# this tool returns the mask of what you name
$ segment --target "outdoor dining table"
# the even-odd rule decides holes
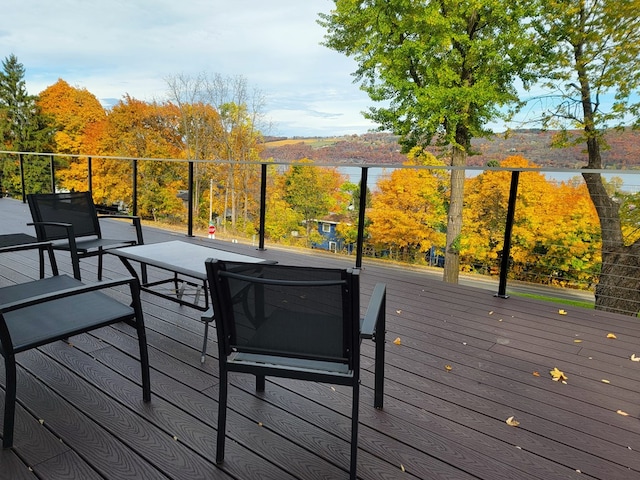
[[[164,242],[138,245],[110,250],[109,253],[119,257],[123,264],[132,275],[140,279],[138,272],[132,262],[139,264],[143,272],[146,267],[154,267],[168,272],[170,277],[148,282],[145,274],[142,275],[141,290],[198,310],[204,312],[200,319],[205,323],[205,328],[201,359],[203,363],[205,359],[209,325],[214,319],[213,307],[210,303],[205,265],[205,261],[210,258],[226,261],[234,261],[252,263],[270,262],[262,258],[236,253],[182,241],[170,241]],[[189,287],[193,287],[195,291],[192,301],[184,299],[191,296],[184,292]],[[170,283],[173,287],[169,293],[160,286]],[[204,301],[200,302],[202,296]]]

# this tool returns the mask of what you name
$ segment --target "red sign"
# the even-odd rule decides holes
[[[210,235],[212,235],[216,233],[216,227],[214,225],[210,225],[208,231]]]

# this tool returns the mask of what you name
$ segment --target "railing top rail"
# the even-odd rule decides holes
[[[578,175],[585,173],[596,173],[612,175],[618,174],[633,175],[640,174],[640,169],[601,169],[546,167],[504,167],[470,166],[428,165],[410,165],[394,163],[386,164],[381,164],[333,162],[297,161],[272,159],[247,161],[243,160],[215,159],[193,159],[138,157],[112,156],[85,154],[40,153],[0,150],[0,154],[38,156],[72,158],[89,158],[96,159],[152,161],[175,162],[190,162],[202,164],[228,163],[258,165],[306,165],[318,167],[331,167],[335,168],[342,167],[388,169],[417,169],[450,171],[461,170],[472,172],[499,171],[514,172],[512,171],[527,172],[574,173]]]

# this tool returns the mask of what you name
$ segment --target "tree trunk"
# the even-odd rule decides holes
[[[451,172],[451,178],[450,201],[448,214],[443,281],[450,283],[458,283],[459,275],[459,238],[462,228],[463,193],[464,189],[465,171],[462,169],[453,169]],[[452,157],[452,166],[457,167],[461,167],[466,165],[466,153],[464,149],[456,146],[453,150]]]
[[[601,255],[602,259],[602,267],[599,280],[595,290],[595,307],[600,310],[614,312],[632,316],[637,316],[640,311],[640,290],[638,286],[640,279],[640,242],[628,246],[624,246],[619,210],[619,204],[609,196],[603,183],[601,173],[584,173],[583,176],[600,221],[602,241]],[[590,168],[601,168],[601,164],[599,143],[597,137],[587,138]]]

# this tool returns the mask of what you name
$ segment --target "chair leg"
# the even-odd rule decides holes
[[[16,389],[16,367],[14,355],[7,355],[5,358],[6,382],[4,417],[3,436],[3,448],[11,448],[13,445],[13,439],[15,419]]]
[[[103,251],[101,247],[99,248],[98,259],[98,281],[102,280],[103,260]]]
[[[222,367],[220,371],[219,387],[218,418],[217,433],[216,456],[216,463],[221,464],[224,460],[225,441],[226,433],[227,394],[228,392],[228,376],[226,368]]]
[[[140,352],[141,374],[143,393],[143,401],[148,403],[151,399],[150,372],[150,368],[148,356],[148,349],[146,337],[146,331],[143,323],[141,319],[137,318],[136,321],[136,327]]]
[[[256,391],[259,392],[264,392],[265,390],[265,376],[263,375],[256,375]]]
[[[205,325],[204,330],[204,335],[202,348],[201,353],[201,364],[204,364],[206,359],[207,346],[208,336],[209,324],[212,320],[213,319],[209,320],[203,320]]]
[[[356,480],[357,468],[358,433],[359,417],[359,380],[356,379],[356,381],[353,387],[352,412],[352,423],[350,461],[350,480]]]

